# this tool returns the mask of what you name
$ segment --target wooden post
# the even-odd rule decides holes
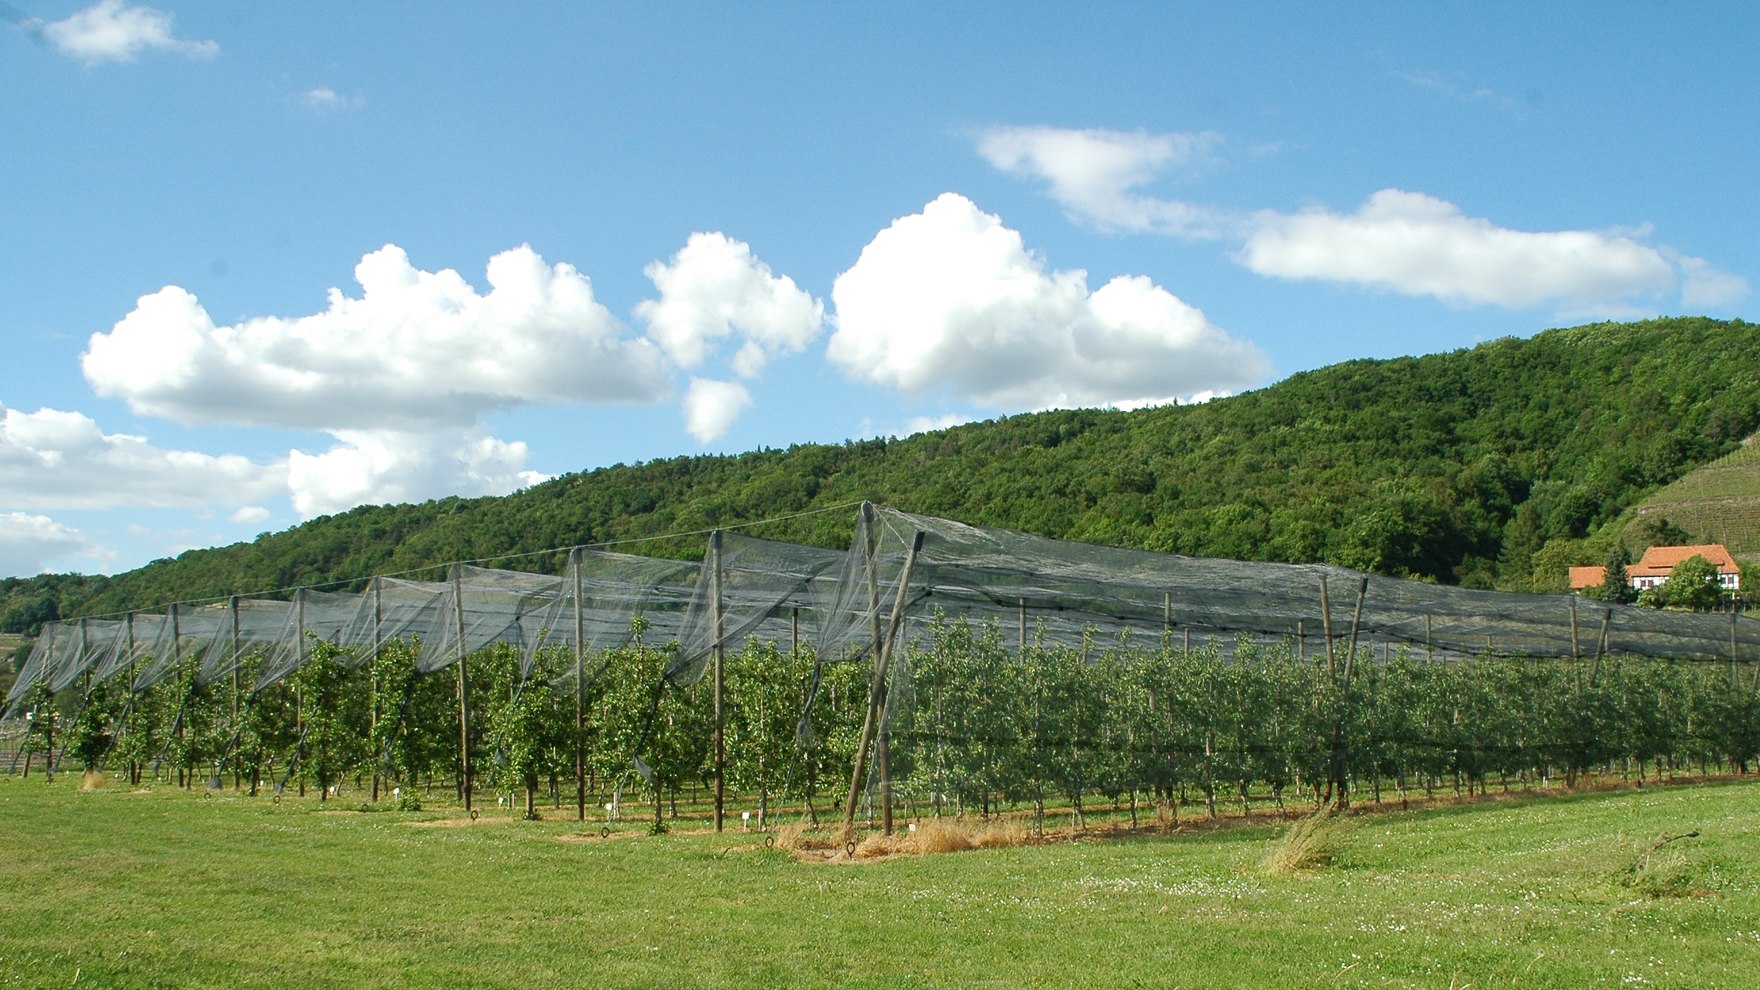
[[[1733,609],[1730,615],[1730,679],[1732,689],[1739,689],[1738,658],[1738,639],[1737,614]]]
[[[585,654],[584,599],[584,548],[576,547],[571,552],[570,568],[572,579],[574,635],[575,684],[575,712],[574,739],[577,809],[577,821],[585,821],[586,786],[585,763],[585,718],[584,662]]]
[[[134,630],[135,613],[131,611],[127,614],[125,622],[128,647],[127,675],[129,696],[124,708],[125,714],[132,706],[136,692],[135,679],[135,658],[136,642]],[[128,765],[129,783],[136,786],[141,782],[137,762],[131,755]],[[122,724],[118,726],[118,736],[127,729],[126,715]],[[53,634],[51,630],[51,644]]]
[[[1322,611],[1323,635],[1327,667],[1329,677],[1336,678],[1335,660],[1333,654],[1333,639],[1328,588],[1326,576],[1322,574],[1319,579],[1320,587],[1320,599]]]
[[[1426,613],[1425,620],[1425,626],[1426,632],[1425,636],[1426,654],[1427,663],[1434,663],[1434,651],[1432,631],[1432,616]]]
[[[1027,615],[1024,597],[1017,597],[1018,619],[1017,652],[1024,654],[1027,643]]]
[[[460,790],[466,812],[472,811],[473,795],[473,783],[469,747],[469,681],[467,667],[466,631],[462,584],[462,564],[454,564],[452,568],[457,662],[457,687],[459,707],[460,747]]]
[[[1298,619],[1296,625],[1296,631],[1297,653],[1298,663],[1305,663],[1305,621]]]
[[[1173,627],[1172,604],[1172,596],[1171,592],[1164,592],[1164,622],[1163,626],[1164,636],[1170,634]]]
[[[1604,614],[1597,652],[1591,666],[1589,677],[1589,687],[1594,688],[1597,679],[1600,663],[1603,657],[1608,652],[1610,636],[1611,616],[1611,609],[1604,609]]]
[[[169,609],[172,626],[173,667],[178,673],[179,695],[179,712],[176,736],[180,741],[186,737],[186,727],[183,715],[187,712],[188,689],[182,670],[180,618],[178,605],[174,602]],[[185,766],[180,766],[178,771],[179,779],[179,786],[185,786],[187,779]]]
[[[1183,646],[1185,654],[1190,654],[1191,650],[1191,629],[1187,627],[1183,629]]]
[[[1579,641],[1579,628],[1576,601],[1574,597],[1569,601],[1569,609],[1571,636],[1572,654],[1574,660],[1580,660],[1581,656]]]
[[[714,763],[715,768],[714,825],[716,832],[722,832],[724,824],[725,782],[724,655],[723,643],[722,531],[717,529],[710,535],[712,644],[711,653],[713,668]]]
[[[886,673],[893,642],[902,623],[911,577],[926,534],[920,530],[915,532],[901,572],[897,594],[886,632],[876,644],[876,659],[867,712],[856,754],[849,797],[846,804],[843,834],[846,840],[853,834],[855,810],[866,771],[867,752],[875,737],[876,723],[882,720],[881,704],[883,699]],[[864,502],[864,519],[871,519],[872,507]]]
[[[1332,775],[1337,806],[1348,807],[1348,750],[1344,730],[1344,719],[1349,703],[1351,682],[1363,608],[1368,581],[1366,577],[1361,579],[1349,637],[1342,682],[1340,686],[1340,709],[1334,730]]]
[[[296,630],[296,671],[304,668],[308,661],[306,650],[306,626],[304,608],[306,597],[306,590],[302,588],[295,592]],[[296,691],[296,725],[300,742],[296,744],[303,759],[303,739],[304,735],[303,714],[303,687]],[[300,785],[300,796],[304,796],[303,776]],[[320,781],[321,800],[324,792]],[[290,763],[290,771],[294,767]]]
[[[890,758],[890,735],[888,723],[890,696],[890,683],[883,679],[878,685],[878,720],[876,726],[876,760],[880,784],[883,835],[891,836],[893,830],[892,811],[892,780]],[[870,505],[865,507],[867,514],[866,539],[868,565],[866,569],[869,603],[871,636],[873,637],[877,669],[882,633],[878,579],[878,565],[875,555],[878,543],[877,524]],[[1021,630],[1018,655],[1024,650],[1024,602],[1016,601],[1020,606]]]
[[[368,668],[372,702],[369,734],[374,743],[372,785],[372,802],[379,801],[385,752],[378,748],[378,726],[380,715],[379,685],[375,668],[378,664],[381,651],[382,595],[381,579],[375,576],[371,582],[371,593],[373,605],[373,620],[371,638],[371,650]]]

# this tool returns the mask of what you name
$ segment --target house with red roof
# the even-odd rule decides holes
[[[1626,568],[1630,587],[1641,590],[1659,586],[1667,580],[1675,566],[1694,556],[1703,557],[1717,569],[1720,588],[1731,593],[1740,589],[1740,568],[1726,547],[1716,543],[1686,546],[1655,546],[1648,549],[1640,560]],[[1605,582],[1605,568],[1601,566],[1577,566],[1569,569],[1570,586],[1573,593],[1599,587]]]

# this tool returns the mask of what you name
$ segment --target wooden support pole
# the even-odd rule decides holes
[[[304,609],[306,597],[306,590],[302,588],[295,592],[296,630],[296,671],[304,668],[307,662],[306,641],[306,626]],[[299,741],[296,752],[303,752],[304,723],[303,718],[303,686],[296,691],[296,728]],[[300,796],[304,796],[303,776],[300,785]],[[290,771],[294,768],[290,762]]]
[[[1569,603],[1569,611],[1571,635],[1572,654],[1573,660],[1580,660],[1581,656],[1579,640],[1579,626],[1576,602],[1574,596]]]
[[[1738,637],[1737,614],[1733,609],[1730,614],[1730,680],[1732,689],[1739,689],[1738,658]]]
[[[381,706],[378,673],[377,669],[381,651],[382,595],[381,578],[375,576],[370,584],[373,609],[370,652],[368,664],[369,682],[372,696],[371,717],[369,732],[374,744],[372,783],[372,802],[379,801],[385,752],[378,747],[379,736],[378,727]]]
[[[174,603],[169,609],[172,627],[173,666],[178,673],[179,695],[179,711],[176,736],[181,742],[186,736],[185,716],[187,712],[188,688],[182,669],[181,636],[179,606]],[[185,767],[179,766],[180,786],[183,786],[187,779]]]
[[[1024,597],[1017,597],[1018,620],[1017,653],[1024,653],[1027,645],[1027,611]]]
[[[1611,609],[1604,609],[1603,621],[1596,654],[1593,660],[1589,676],[1589,687],[1593,688],[1597,682],[1599,667],[1602,659],[1608,652],[1610,640]]]
[[[724,827],[725,777],[724,656],[723,642],[722,532],[718,529],[711,533],[709,548],[710,563],[712,635],[711,653],[713,668],[714,767],[715,773],[714,804],[714,829],[720,833]]]
[[[462,564],[453,564],[451,577],[453,584],[457,674],[460,738],[460,791],[466,812],[473,810],[473,779],[469,741],[469,680],[467,668],[467,652],[465,615],[462,582]]]
[[[240,609],[240,596],[234,595],[229,597],[229,607],[231,623],[231,642],[230,646],[231,664],[231,728],[236,735],[238,728],[240,701],[239,668],[242,643]]]
[[[577,809],[577,821],[585,821],[586,790],[584,661],[586,649],[584,615],[584,548],[576,547],[571,551],[569,567],[572,580],[573,608],[573,636],[575,671],[575,704],[574,745]]]
[[[1434,651],[1432,629],[1432,616],[1425,614],[1425,635],[1426,657],[1427,662],[1434,663]]]
[[[1298,663],[1305,663],[1305,621],[1298,619],[1296,625],[1296,633],[1297,655]]]
[[[853,834],[855,812],[867,768],[867,753],[875,738],[878,723],[883,722],[884,687],[893,644],[902,623],[912,574],[926,535],[920,530],[915,532],[900,575],[897,593],[886,631],[875,645],[876,661],[870,688],[870,696],[861,736],[856,753],[849,796],[845,808],[843,834],[846,840]],[[872,506],[863,503],[864,522],[870,523],[868,531],[871,535]],[[870,540],[870,569],[873,565],[872,541]]]
[[[1320,599],[1322,614],[1323,636],[1328,676],[1336,678],[1335,659],[1333,653],[1333,638],[1327,577],[1323,574],[1319,577],[1320,591]]]

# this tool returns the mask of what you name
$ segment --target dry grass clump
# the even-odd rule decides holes
[[[814,826],[804,822],[798,822],[779,826],[773,830],[773,848],[786,851],[820,851],[836,848],[836,836],[832,831]]]
[[[84,773],[81,784],[81,791],[95,791],[108,785],[110,781],[108,776],[95,770],[89,770]]]
[[[994,849],[1027,844],[1031,837],[1026,821],[1011,819],[998,819],[982,822],[956,818],[930,818],[898,830],[891,836],[871,834],[859,839],[851,858],[860,860],[905,855],[934,855],[981,849]]]
[[[988,849],[1003,848],[1026,845],[1032,837],[1028,821],[1022,818],[996,818],[980,826],[975,832],[972,839],[975,848]]]
[[[925,855],[965,851],[977,847],[974,838],[960,823],[948,818],[932,818],[916,826],[916,831],[907,833],[906,837],[915,848],[916,854]]]
[[[1345,819],[1335,815],[1330,805],[1297,821],[1269,851],[1262,864],[1262,868],[1266,873],[1279,876],[1319,869],[1331,864],[1341,852],[1344,838],[1348,829]]]

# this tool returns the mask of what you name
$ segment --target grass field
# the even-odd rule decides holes
[[[1098,838],[848,864],[804,863],[745,832],[646,835],[633,823],[606,838],[569,820],[516,822],[492,810],[472,824],[447,811],[365,813],[350,805],[108,786],[88,792],[70,775],[53,783],[0,777],[0,986],[57,987],[986,987],[1753,987],[1760,978],[1760,781],[1657,786],[1349,817],[1339,828],[1333,865],[1308,872],[1268,873],[1263,864],[1289,826],[1264,824],[1152,837]],[[1659,836],[1698,832],[1648,853]]]

